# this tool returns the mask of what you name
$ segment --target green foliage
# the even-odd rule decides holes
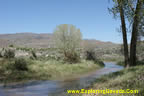
[[[28,64],[29,63],[25,60],[27,59],[22,58],[16,58],[14,64],[12,65],[15,70],[22,71],[28,71],[28,66],[27,68]]]
[[[0,76],[3,78],[0,78],[0,82],[5,83],[3,84],[7,84],[9,82],[17,82],[22,81],[29,80],[33,78],[35,78],[35,76],[34,72],[30,71],[29,67],[32,63],[33,65],[33,61],[32,61],[28,59],[23,58],[21,57],[22,58],[18,58],[12,59],[14,58],[10,59],[7,59],[3,58],[5,59],[0,59]]]
[[[125,65],[124,61],[119,61],[118,60],[117,65],[124,66],[125,66]]]
[[[7,59],[9,60],[5,59],[2,60],[3,66],[2,66],[4,70],[11,71],[11,72],[18,71],[28,71],[28,67],[27,67],[29,62],[25,59],[23,58],[17,58],[13,59]]]
[[[59,78],[63,79],[70,78],[74,76],[77,76],[79,74],[83,74],[88,72],[89,71],[96,70],[100,68],[102,68],[97,64],[96,64],[92,61],[81,60],[81,62],[78,62],[74,64],[72,64],[68,62],[53,60],[50,60],[46,61],[35,61],[31,66],[31,70],[33,70],[38,77],[38,79],[42,79],[41,78],[44,80],[51,79],[61,79]],[[50,76],[52,77],[49,77]]]
[[[96,58],[95,53],[93,50],[89,50],[87,51],[86,52],[86,59],[89,60],[94,60],[95,62]]]
[[[0,58],[3,57],[2,54],[1,50],[0,53]]]
[[[144,61],[143,60],[141,61],[137,61],[137,65],[144,65]]]
[[[105,75],[100,78],[96,80],[95,84],[93,84],[93,88],[95,88],[100,89],[98,88],[105,89],[121,89],[125,90],[127,89],[136,90],[134,89],[139,90],[139,93],[137,94],[118,94],[116,95],[119,96],[123,96],[121,95],[128,96],[133,96],[131,95],[138,96],[143,96],[144,94],[144,81],[143,83],[144,79],[144,70],[143,72],[144,66],[137,66],[135,67],[131,67],[127,69],[122,70],[118,72],[110,73],[112,74]],[[106,94],[106,96],[115,96],[116,94]],[[101,94],[98,94],[98,96],[101,96]]]
[[[9,44],[9,47],[13,47],[15,46],[11,44],[10,46]]]
[[[124,14],[127,20],[131,23],[133,22],[133,18],[135,14],[134,13],[135,8],[136,0],[113,0],[114,4],[112,8],[109,8],[109,13],[110,11],[113,15],[115,19],[121,16],[119,16],[120,14],[118,13],[120,13],[119,9],[121,5],[124,10]]]
[[[16,50],[18,50],[29,51],[36,50],[34,48],[30,48],[22,47],[17,47]]]
[[[0,59],[0,76],[5,78],[0,78],[0,82],[16,82],[26,80],[40,80],[57,79],[64,79],[71,78],[73,76],[78,76],[78,75],[86,73],[90,71],[96,70],[102,67],[98,65],[100,64],[96,64],[92,61],[80,60],[82,61],[74,64],[71,64],[68,62],[53,60],[41,60],[43,61],[37,60],[31,60],[23,58],[17,58],[15,59]]]
[[[144,61],[140,60],[142,61],[136,61],[137,65],[137,66],[142,65],[144,65]],[[117,65],[124,66],[125,66],[125,65],[124,61],[119,61],[118,60]]]
[[[68,53],[67,51],[66,55],[65,59],[64,57],[65,61],[67,61],[71,63],[75,63],[80,61],[80,57],[78,53],[75,52],[71,53],[72,52]]]
[[[137,41],[137,59],[141,61],[142,59],[144,62],[144,42],[143,41],[139,41],[138,43]]]
[[[87,51],[86,52],[86,60],[91,60],[96,64],[97,64],[102,67],[104,66],[103,60],[102,62],[100,59],[96,58],[95,52],[93,50],[89,50]]]
[[[14,58],[15,56],[15,51],[12,49],[5,49],[4,56],[6,58],[11,59],[9,58]]]
[[[62,24],[58,26],[57,26],[54,32],[54,39],[56,47],[56,49],[57,47],[64,56],[66,58],[64,59],[71,62],[75,62],[80,61],[77,59],[81,59],[78,57],[80,56],[79,54],[80,44],[82,39],[81,38],[81,34],[80,29],[77,29],[74,25]]]
[[[94,61],[94,63],[100,65],[98,66],[104,67],[105,66],[103,61],[99,59],[98,59]]]
[[[34,50],[32,50],[31,53],[33,58],[36,59],[37,59],[37,56]]]

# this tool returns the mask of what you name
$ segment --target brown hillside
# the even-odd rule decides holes
[[[21,47],[26,47],[41,48],[46,48],[51,47],[53,46],[53,42],[52,41],[53,35],[51,34],[44,34],[28,33],[18,33],[14,34],[0,34],[0,47],[3,48],[1,47],[6,47],[10,45],[13,45]],[[115,44],[110,42],[104,42],[96,40],[83,40],[83,44],[86,46],[90,44],[90,46],[94,46],[96,48],[104,48],[115,47],[119,44]]]

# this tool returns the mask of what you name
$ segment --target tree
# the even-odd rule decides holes
[[[58,26],[57,26],[55,30],[54,31],[54,38],[55,44],[58,49],[60,49],[60,52],[62,52],[65,58],[65,60],[73,62],[77,62],[79,59],[79,52],[78,52],[80,48],[80,44],[82,39],[82,36],[79,28],[78,30],[74,25],[68,24],[62,24]]]
[[[137,40],[139,28],[139,26],[141,19],[140,21],[141,12],[140,14],[141,10],[141,9],[144,4],[144,0],[137,0],[136,8],[134,12],[133,22],[132,29],[131,46],[130,44],[130,62],[131,66],[135,66],[136,64],[136,50]]]
[[[125,42],[124,45],[124,52],[125,56],[127,54],[128,57],[128,50],[126,53],[126,48],[127,50],[126,46],[128,45],[125,45],[127,38],[125,38],[126,28],[125,21],[126,21],[124,17],[126,17],[126,18],[129,22],[131,26],[130,30],[131,28],[132,32],[131,30],[131,36],[130,51],[130,61],[129,66],[135,66],[136,64],[136,46],[139,33],[139,29],[142,29],[141,25],[142,26],[143,26],[143,22],[140,22],[144,19],[142,19],[144,16],[144,14],[140,12],[143,10],[144,2],[144,0],[113,0],[115,3],[114,7],[111,9],[111,13],[112,11],[114,15],[117,15],[119,12],[122,26],[123,40]],[[125,57],[125,64],[126,62],[126,56]]]
[[[8,59],[14,58],[15,56],[15,50],[11,49],[5,49],[4,56],[2,56]]]
[[[121,24],[122,32],[123,40],[124,52],[125,66],[126,67],[130,66],[129,65],[129,54],[128,49],[127,34],[126,25],[125,20],[124,7],[125,7],[124,4],[125,3],[124,0],[113,0],[115,3],[114,7],[111,9],[109,10],[114,14],[115,18],[118,12],[120,14]]]

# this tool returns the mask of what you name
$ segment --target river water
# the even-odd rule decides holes
[[[75,89],[80,89],[89,87],[96,79],[105,74],[109,74],[109,73],[118,71],[123,69],[123,67],[115,64],[114,62],[105,62],[105,67],[89,74],[78,77],[73,79],[57,81],[49,81],[51,80],[45,81],[34,81],[21,84],[12,85],[8,85],[7,87],[0,86],[0,96],[68,96],[68,94],[66,94],[66,90]]]

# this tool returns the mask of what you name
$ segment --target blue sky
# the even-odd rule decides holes
[[[117,27],[118,29],[120,25],[120,21],[118,20],[113,19],[113,18],[112,14],[109,14],[108,9],[108,7],[112,6],[112,2],[107,2],[112,0],[0,0],[0,32],[1,34],[10,33],[27,32],[44,33],[52,33],[55,27],[60,24],[72,24],[81,29],[82,35],[83,33],[83,38],[100,40],[105,41],[111,41],[117,43],[118,43],[122,42],[121,35],[116,30]]]

